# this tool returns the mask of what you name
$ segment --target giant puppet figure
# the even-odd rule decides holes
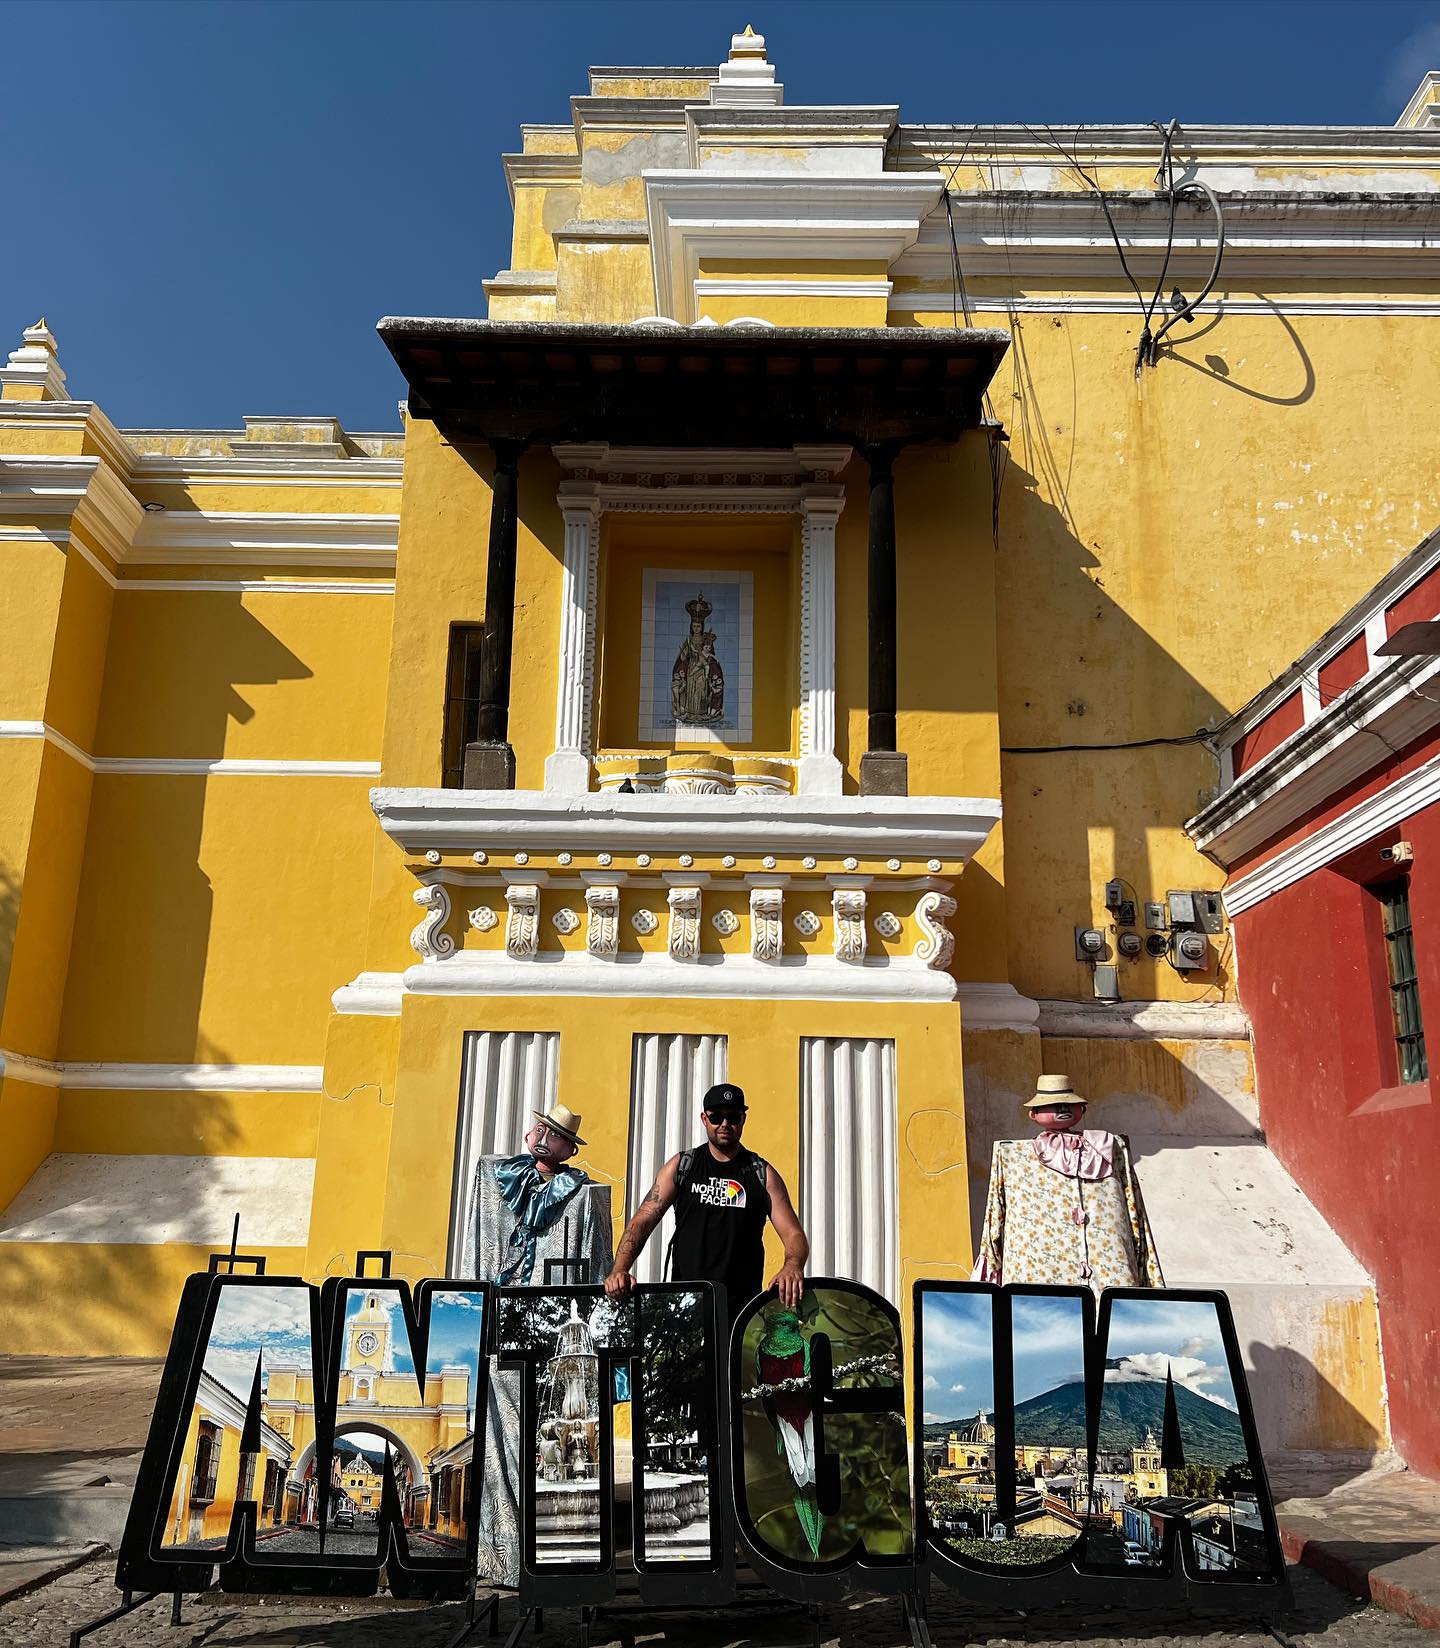
[[[1165,1287],[1127,1141],[1106,1131],[1081,1130],[1087,1102],[1072,1090],[1068,1076],[1040,1075],[1036,1092],[1024,1105],[1039,1131],[1032,1139],[997,1141],[994,1145],[985,1220],[972,1281],[1088,1286],[1098,1293],[1106,1287]]]
[[[482,1157],[476,1171],[473,1219],[464,1256],[467,1273],[503,1286],[584,1285],[602,1282],[613,1262],[609,1187],[592,1182],[582,1170],[565,1165],[585,1141],[579,1136],[580,1116],[555,1103],[547,1113],[532,1112],[536,1123],[525,1137],[526,1153],[511,1157]],[[520,1541],[519,1506],[521,1419],[520,1375],[512,1370],[491,1370],[486,1420],[486,1465],[479,1506],[478,1575],[493,1584],[518,1586]]]

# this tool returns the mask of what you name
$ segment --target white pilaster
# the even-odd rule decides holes
[[[588,792],[591,766],[591,703],[594,657],[600,501],[594,487],[565,482],[558,495],[564,523],[561,617],[557,679],[555,749],[545,762],[545,788],[547,792],[571,794]]]
[[[842,791],[842,767],[836,755],[835,612],[835,531],[845,494],[840,486],[806,486],[802,495],[801,679],[800,754],[797,789],[802,793],[839,795]]]

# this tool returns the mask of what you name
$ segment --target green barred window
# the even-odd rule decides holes
[[[1428,1067],[1417,980],[1408,881],[1402,878],[1375,889],[1382,906],[1395,1034],[1402,1083],[1414,1083],[1427,1079]]]

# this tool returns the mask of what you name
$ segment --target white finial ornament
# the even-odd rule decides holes
[[[783,85],[776,82],[774,66],[767,61],[764,37],[747,24],[744,32],[732,36],[728,60],[719,67],[717,81],[710,86],[711,105],[749,106],[780,105],[783,101]]]
[[[58,361],[58,342],[42,316],[35,324],[24,330],[20,347],[10,352],[7,365],[0,369],[0,388],[22,386],[40,389],[40,400],[64,400],[68,398],[65,386],[66,375]]]

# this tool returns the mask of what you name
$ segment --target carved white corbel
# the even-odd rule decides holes
[[[667,894],[669,916],[668,953],[672,959],[687,961],[699,960],[700,946],[701,890],[698,885],[670,887]]]
[[[455,952],[455,940],[444,929],[451,913],[451,901],[447,889],[440,882],[416,888],[412,896],[415,902],[427,911],[411,933],[410,943],[423,962],[428,963],[445,959]]]
[[[846,889],[836,888],[831,896],[834,920],[834,954],[839,960],[858,963],[864,960],[867,948],[866,919],[867,896],[865,890],[853,888]]]
[[[591,955],[610,958],[618,953],[619,929],[620,892],[618,885],[591,885],[586,888],[585,899],[588,914],[586,942],[587,952]]]
[[[769,962],[778,961],[783,957],[784,943],[783,916],[784,891],[783,887],[757,887],[750,890],[751,952],[754,959]]]
[[[519,959],[533,958],[538,950],[540,886],[533,884],[512,884],[506,887],[505,894],[508,910],[506,933],[506,949],[510,956]]]
[[[921,895],[915,907],[915,916],[922,933],[914,951],[915,957],[931,969],[942,970],[948,968],[954,949],[954,936],[945,924],[957,912],[956,900],[939,891],[929,891]]]

